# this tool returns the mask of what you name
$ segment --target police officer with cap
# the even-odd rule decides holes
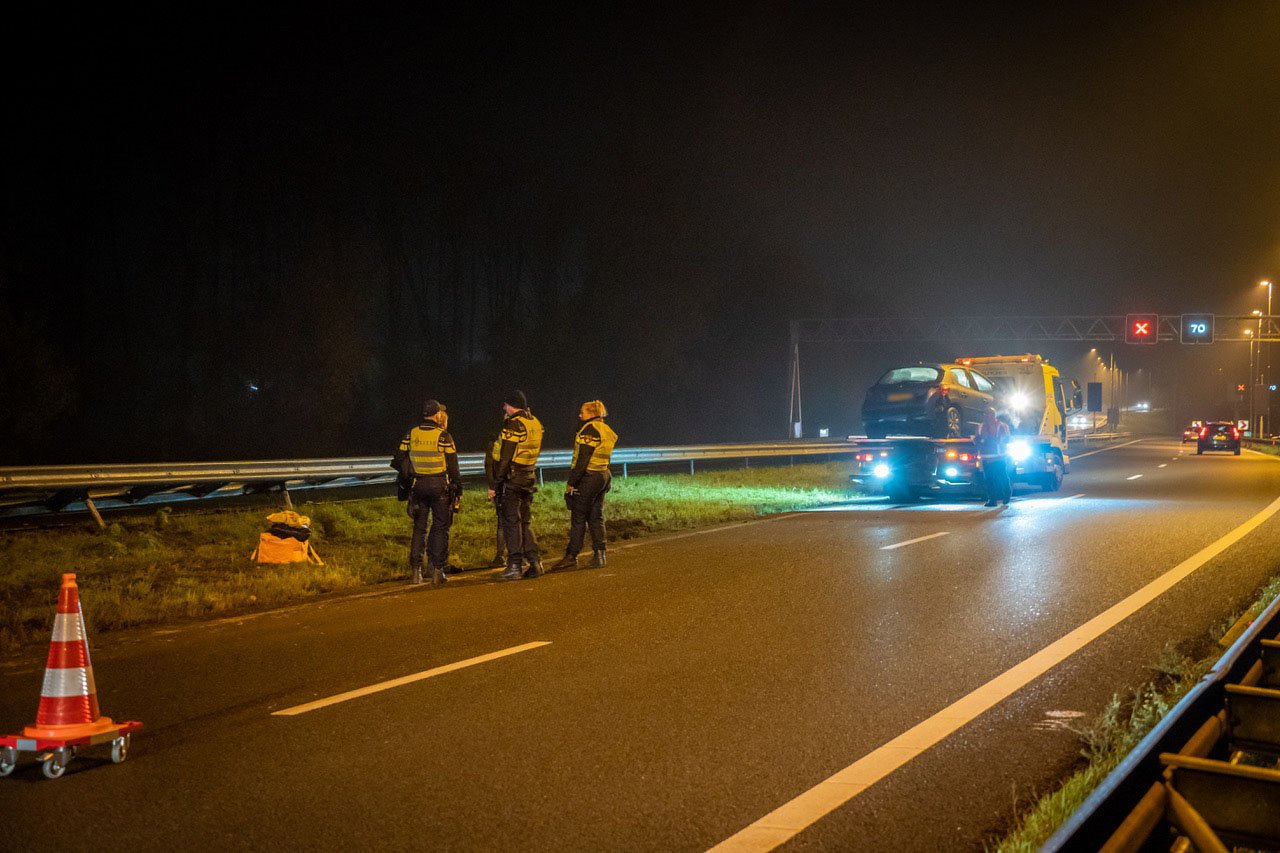
[[[594,400],[583,404],[579,413],[580,427],[576,435],[571,470],[566,487],[565,501],[570,510],[571,520],[568,543],[564,557],[550,568],[554,570],[576,567],[578,555],[583,545],[585,531],[589,526],[593,550],[592,567],[606,566],[606,538],[603,510],[604,499],[611,486],[610,458],[618,438],[616,432],[604,422],[607,411],[602,401]]]
[[[401,483],[408,488],[409,515],[414,520],[409,560],[413,583],[422,583],[424,545],[430,566],[432,586],[441,586],[447,582],[444,570],[448,560],[450,530],[456,503],[461,495],[461,480],[455,443],[445,428],[447,421],[446,408],[436,400],[427,400],[423,405],[422,423],[410,430],[401,442],[391,465],[401,473]]]
[[[539,577],[543,572],[538,546],[531,527],[532,501],[537,488],[536,464],[540,453],[544,426],[531,414],[524,392],[517,390],[507,395],[503,403],[505,418],[499,438],[500,448],[489,482],[489,498],[497,499],[507,548],[507,567],[497,578],[503,580]],[[528,567],[522,571],[524,562]]]

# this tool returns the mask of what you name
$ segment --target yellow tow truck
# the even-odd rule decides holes
[[[1007,414],[1012,423],[1009,456],[1014,465],[1012,480],[1037,485],[1046,491],[1055,491],[1060,488],[1064,475],[1070,471],[1067,427],[1068,415],[1082,408],[1082,395],[1077,384],[1064,382],[1058,369],[1036,354],[1008,356],[966,357],[956,360],[979,371],[997,386],[997,408],[1000,413]]]

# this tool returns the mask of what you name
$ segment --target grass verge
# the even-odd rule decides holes
[[[1204,675],[1223,653],[1215,637],[1205,639],[1205,646],[1213,646],[1216,650],[1203,655],[1188,656],[1169,647],[1154,668],[1156,675],[1125,698],[1115,694],[1101,714],[1085,726],[1077,730],[1082,742],[1080,767],[1067,778],[1058,789],[1040,799],[1020,818],[1012,832],[986,848],[997,853],[1031,853],[1039,849],[1119,763]],[[1276,576],[1264,589],[1245,615],[1255,619],[1280,593],[1280,576]]]
[[[48,635],[62,572],[76,571],[89,628],[96,632],[183,618],[222,615],[276,607],[326,593],[358,588],[406,576],[410,526],[403,503],[391,498],[297,504],[298,511],[311,517],[315,544],[326,565],[259,566],[248,559],[265,525],[262,508],[178,513],[162,507],[152,516],[111,522],[106,531],[74,528],[11,532],[0,539],[0,652]],[[846,463],[836,463],[704,472],[693,475],[650,475],[616,478],[605,507],[610,541],[753,518],[849,500]],[[463,513],[455,519],[451,540],[451,561],[466,568],[482,565],[494,555],[496,517],[481,488],[467,489]],[[558,557],[566,545],[568,520],[561,482],[549,482],[535,495],[533,524],[544,555]]]

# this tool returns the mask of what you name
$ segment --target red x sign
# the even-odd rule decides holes
[[[1158,315],[1146,314],[1131,314],[1126,316],[1126,342],[1132,344],[1153,344],[1157,342],[1157,330],[1159,319]]]

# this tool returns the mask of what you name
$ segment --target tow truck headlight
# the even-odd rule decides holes
[[[1031,454],[1031,449],[1029,443],[1024,440],[1016,440],[1009,443],[1008,448],[1008,452],[1011,459],[1016,463],[1022,462],[1029,458]]]
[[[888,478],[891,472],[890,466],[884,463],[880,463],[875,465],[872,471],[873,475],[877,478],[883,479]]]
[[[1029,402],[1028,396],[1024,393],[1018,392],[1011,394],[1008,400],[1009,406],[1013,411],[1022,411],[1028,406]]]
[[[959,476],[959,469],[953,466],[951,467],[947,467],[944,471],[945,476],[949,478],[953,479]]]

